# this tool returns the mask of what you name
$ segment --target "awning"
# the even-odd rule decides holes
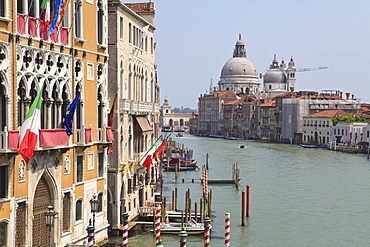
[[[149,131],[153,131],[153,129],[150,124],[147,118],[142,116],[135,116],[135,118],[137,121],[143,133],[144,132]]]

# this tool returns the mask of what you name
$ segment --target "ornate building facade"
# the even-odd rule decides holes
[[[97,243],[105,241],[107,237],[108,223],[106,219],[107,177],[107,159],[106,148],[110,143],[107,137],[109,130],[106,125],[106,118],[108,110],[107,91],[107,0],[65,1],[64,18],[55,28],[48,29],[46,16],[50,16],[56,1],[50,1],[50,8],[43,9],[39,0],[23,1],[7,0],[1,3],[0,18],[0,169],[0,246],[65,246],[69,244],[87,244],[86,228],[89,224],[89,220],[94,218],[95,230],[95,239]],[[17,152],[19,129],[31,104],[42,89],[41,123],[35,151],[28,165]],[[81,95],[78,102],[73,125],[73,135],[67,136],[65,129],[60,128],[60,124],[69,104],[73,101],[79,91]],[[46,226],[45,213],[51,205],[54,211],[54,226]],[[91,214],[90,201],[95,193],[100,205],[95,215]]]
[[[154,162],[149,172],[141,164],[146,151],[153,145],[160,135],[159,122],[159,87],[157,83],[157,67],[155,63],[155,50],[154,33],[156,29],[154,25],[155,10],[153,2],[129,4],[124,4],[119,1],[109,0],[109,28],[110,32],[109,39],[109,97],[112,103],[116,95],[118,104],[115,111],[113,124],[115,140],[115,147],[113,153],[109,155],[108,188],[109,192],[108,203],[108,219],[112,229],[120,229],[122,213],[126,211],[129,215],[129,220],[133,219],[138,214],[140,207],[146,206],[152,198],[156,187],[158,176],[158,166]]]

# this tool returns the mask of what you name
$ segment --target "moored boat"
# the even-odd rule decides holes
[[[192,219],[187,223],[181,224],[183,223],[162,223],[160,226],[161,235],[162,234],[179,234],[179,233],[183,228],[189,235],[198,234],[203,234],[204,232],[204,224],[202,223],[198,223],[194,220]]]

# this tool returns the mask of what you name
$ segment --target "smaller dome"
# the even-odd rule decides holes
[[[245,44],[242,40],[238,40],[236,43],[237,46],[242,45],[244,46]]]
[[[277,68],[272,68],[265,73],[264,78],[264,83],[286,83],[286,77],[284,73],[281,69]]]

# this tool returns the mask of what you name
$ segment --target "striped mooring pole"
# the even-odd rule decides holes
[[[156,208],[155,221],[155,226],[156,242],[156,246],[160,245],[160,239],[161,241],[160,232],[161,216],[161,206],[159,203]]]
[[[127,212],[125,212],[122,214],[123,218],[123,230],[122,243],[122,247],[128,247],[128,218],[129,216]]]
[[[88,245],[86,246],[90,247],[93,247],[94,245],[94,235],[95,227],[92,225],[91,220],[90,218],[89,224],[86,229],[86,230],[88,234],[87,237],[88,235]]]
[[[211,224],[210,223],[211,221],[209,217],[207,216],[203,219],[204,225],[204,247],[209,247],[210,245],[210,228]]]
[[[183,228],[178,235],[180,238],[180,242],[179,240],[180,244],[180,247],[186,247],[186,238],[188,235],[187,233]]]
[[[225,213],[225,246],[228,247],[230,246],[230,213]]]

